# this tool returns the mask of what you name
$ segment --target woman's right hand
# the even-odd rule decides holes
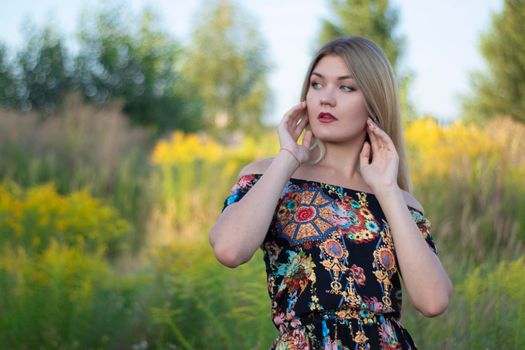
[[[307,161],[309,157],[309,148],[311,145],[313,134],[311,130],[307,130],[304,135],[301,145],[296,142],[308,123],[308,118],[306,106],[306,102],[303,101],[290,109],[284,116],[278,127],[278,131],[281,148],[285,148],[289,150],[294,154],[301,164]]]

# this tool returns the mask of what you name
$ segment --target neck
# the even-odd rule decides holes
[[[338,176],[340,176],[346,179],[360,179],[361,177],[359,170],[359,157],[365,138],[364,134],[354,139],[344,142],[335,143],[333,142],[324,142],[326,149],[326,153],[324,157],[317,165],[332,174]]]

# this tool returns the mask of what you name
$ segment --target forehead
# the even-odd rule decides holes
[[[351,71],[344,59],[339,56],[335,55],[326,55],[321,58],[316,64],[313,70],[312,69],[312,74],[317,73],[327,77],[334,76],[346,76],[351,75]]]

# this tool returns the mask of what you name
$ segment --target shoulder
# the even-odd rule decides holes
[[[416,209],[424,213],[424,209],[423,208],[419,201],[410,193],[406,191],[402,190],[403,195],[406,205]]]
[[[272,162],[274,158],[272,157],[270,158],[266,158],[260,159],[248,164],[242,168],[239,174],[239,178],[246,175],[259,174],[263,174],[270,165]]]

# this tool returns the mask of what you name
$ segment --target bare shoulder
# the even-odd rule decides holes
[[[407,205],[420,211],[424,214],[424,210],[422,206],[418,200],[410,193],[406,191],[402,190],[403,196],[405,201]]]
[[[248,164],[242,168],[239,174],[239,178],[246,175],[259,174],[264,174],[264,173],[274,159],[273,157],[269,158],[266,158],[260,159]]]

